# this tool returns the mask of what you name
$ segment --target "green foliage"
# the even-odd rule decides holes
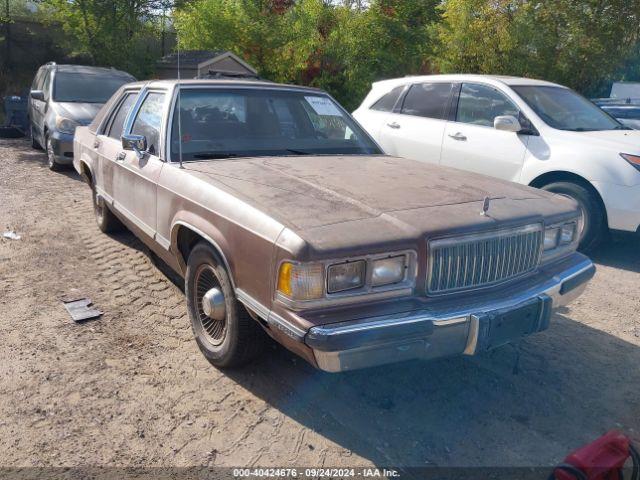
[[[159,2],[150,0],[42,0],[42,9],[47,12],[49,20],[61,23],[66,33],[74,40],[68,44],[71,55],[89,56],[94,64],[112,66],[123,69],[137,76],[146,76],[153,72],[153,63],[155,59],[147,45],[150,37],[158,38],[154,33],[158,27],[156,17]]]
[[[311,85],[326,89],[348,108],[357,106],[373,81],[390,77],[433,72],[466,72],[516,75],[542,78],[568,85],[588,95],[605,95],[611,80],[640,80],[640,0],[186,0],[40,0],[50,19],[61,23],[74,40],[68,47],[75,53],[89,55],[94,63],[119,67],[141,77],[151,75],[159,52],[149,44],[159,42],[159,30],[164,28],[160,13],[173,11],[173,21],[182,49],[230,50],[254,65],[262,76],[275,81]]]
[[[612,80],[616,80],[627,74],[638,75],[628,70],[628,62],[637,54],[640,17],[640,0],[447,0],[441,5],[442,21],[434,28],[439,41],[434,57],[437,65],[444,72],[497,73],[542,78],[570,86],[589,95],[603,95]]]

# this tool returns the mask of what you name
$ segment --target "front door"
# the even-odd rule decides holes
[[[508,180],[518,182],[521,174],[529,136],[522,134],[497,130],[493,127],[495,116],[510,115],[519,117],[519,109],[501,92],[489,85],[464,83],[460,91],[455,120],[447,123],[443,140],[441,160],[442,165],[475,172]]]
[[[157,185],[159,176],[164,163],[160,158],[161,154],[161,127],[167,93],[158,91],[151,91],[147,93],[135,115],[129,132],[136,135],[144,135],[147,141],[147,151],[140,156],[135,152],[121,149],[116,156],[117,164],[114,173],[114,207],[126,217],[143,233],[151,238],[155,238],[157,226],[156,210],[157,196]]]
[[[446,123],[445,117],[453,85],[449,83],[423,83],[412,85],[406,94],[399,112],[393,112],[388,115],[380,131],[380,144],[387,153],[415,160],[439,164],[443,136]]]

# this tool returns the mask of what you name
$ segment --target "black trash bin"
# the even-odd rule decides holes
[[[18,138],[26,135],[28,129],[27,108],[27,96],[19,96],[11,95],[3,97],[3,103],[5,114],[5,125],[0,127],[0,137],[5,138]]]

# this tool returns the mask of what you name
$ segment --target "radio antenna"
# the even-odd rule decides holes
[[[180,51],[179,40],[177,46],[177,64],[178,70],[177,75],[178,79],[177,86],[177,99],[178,121],[178,128],[179,140],[178,144],[179,160],[179,166],[182,170],[183,166],[182,138],[181,121],[181,86],[180,81],[181,77],[180,68]]]

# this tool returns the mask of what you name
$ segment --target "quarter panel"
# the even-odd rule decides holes
[[[259,210],[243,202],[229,193],[220,190],[210,183],[202,180],[192,173],[173,164],[167,164],[161,173],[158,186],[157,221],[157,235],[170,241],[170,247],[174,255],[179,256],[177,245],[177,233],[180,225],[193,227],[213,241],[226,259],[235,287],[241,289],[265,306],[270,308],[272,295],[274,244],[283,228],[281,224]],[[185,266],[182,262],[183,274]]]

